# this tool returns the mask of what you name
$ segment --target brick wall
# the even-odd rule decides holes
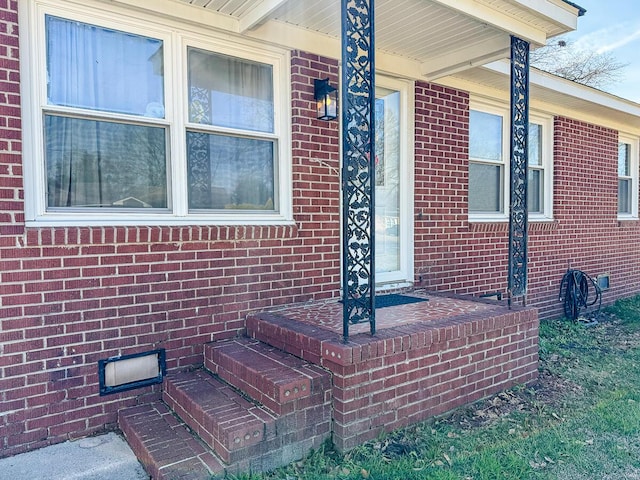
[[[319,307],[290,308],[274,313],[258,313],[247,318],[247,330],[251,337],[319,365],[332,372],[333,442],[341,450],[347,450],[395,429],[419,422],[500,391],[516,384],[526,384],[537,378],[538,358],[538,318],[536,309],[516,307],[510,311],[487,301],[487,308],[469,309],[470,302],[451,295],[441,306],[445,310],[456,311],[460,313],[420,322],[404,322],[382,329],[373,337],[366,333],[352,334],[346,344],[335,333],[319,329],[306,319],[316,316],[324,319],[335,318],[336,310]],[[404,310],[404,314],[411,315],[411,310]]]
[[[604,273],[611,273],[611,289],[604,292],[603,303],[640,292],[640,255],[635,247],[640,236],[640,221],[617,221],[617,170],[618,132],[613,130],[558,116],[554,123],[554,221],[529,224],[529,264],[528,303],[539,308],[541,319],[562,315],[562,306],[558,299],[560,280],[568,267],[579,269],[593,276]],[[469,223],[467,219],[468,159],[468,93],[419,82],[416,86],[415,227],[415,284],[428,289],[478,295],[497,291],[506,292],[508,259],[508,223]]]
[[[0,71],[1,92],[0,157],[0,334],[0,457],[109,428],[115,424],[117,409],[158,396],[158,387],[102,397],[98,396],[97,361],[110,356],[166,348],[168,369],[202,363],[203,343],[237,334],[244,329],[246,313],[278,305],[337,297],[340,282],[339,221],[338,132],[334,124],[316,121],[312,79],[329,76],[337,83],[337,63],[294,51],[292,55],[294,226],[168,227],[24,228],[20,145],[16,10],[15,1],[8,9],[5,1],[2,20],[3,36]]]
[[[17,1],[0,1],[0,265],[0,457],[108,428],[115,423],[117,408],[158,396],[157,387],[104,397],[98,397],[97,359],[166,347],[169,369],[202,363],[202,343],[234,335],[244,328],[246,312],[278,305],[337,297],[340,283],[339,124],[316,121],[312,79],[328,77],[338,85],[338,61],[292,51],[292,156],[294,225],[263,227],[167,227],[25,228],[20,119]],[[507,224],[474,225],[467,222],[468,93],[420,82],[416,85],[415,206],[415,272],[417,286],[466,294],[479,294],[506,289]],[[542,318],[562,312],[556,295],[559,281],[568,263],[591,274],[610,272],[612,289],[605,294],[605,302],[637,292],[640,286],[640,258],[635,248],[640,232],[640,223],[616,221],[617,161],[617,132],[559,117],[555,123],[555,222],[531,227],[529,303],[540,308]]]
[[[17,2],[13,0],[1,0],[0,5],[0,242],[0,246],[14,246],[9,244],[11,240],[6,240],[3,236],[21,233],[24,219],[21,147],[21,122],[20,101],[18,35]]]
[[[469,224],[468,219],[467,194],[468,188],[468,147],[469,97],[468,93],[418,81],[415,92],[416,96],[415,193],[415,285],[433,290],[452,291],[463,294],[479,294],[505,289],[508,251],[506,224]]]
[[[611,289],[603,292],[603,301],[608,304],[621,297],[637,294],[640,289],[640,256],[637,247],[640,231],[640,221],[617,221],[617,201],[618,179],[617,172],[618,132],[613,130],[558,116],[554,126],[554,196],[554,222],[547,230],[541,229],[533,233],[530,244],[531,254],[531,300],[540,310],[543,317],[559,315],[560,309],[556,300],[560,280],[567,267],[580,269],[593,276],[603,273],[611,273]]]

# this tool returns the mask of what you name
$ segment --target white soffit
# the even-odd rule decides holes
[[[530,79],[530,104],[532,109],[555,115],[560,115],[630,133],[640,134],[640,104],[616,96],[599,90],[576,83],[536,69],[532,69]],[[440,79],[438,83],[468,91],[472,94],[494,98],[505,102],[509,102],[510,82],[510,65],[508,61],[499,61],[480,67],[468,70],[446,78]]]
[[[579,13],[577,9],[561,0],[550,1],[546,0],[515,0],[511,2],[506,2],[503,0],[479,0],[484,4],[509,15],[514,16],[539,29],[546,32],[548,37],[552,37],[566,33],[577,28],[577,20]]]
[[[575,29],[578,10],[560,0],[376,0],[376,49],[378,53],[378,68],[388,73],[411,78],[431,80],[508,56],[510,35],[515,35],[536,45],[543,44],[549,37]],[[153,0],[156,11],[166,11],[164,5],[179,4],[217,16],[213,26],[234,22],[229,31],[294,49],[301,49],[322,55],[339,57],[341,29],[341,1],[335,0]],[[148,4],[151,0],[115,0],[130,5]]]

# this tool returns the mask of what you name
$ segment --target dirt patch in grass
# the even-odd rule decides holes
[[[532,385],[515,388],[498,394],[467,407],[461,408],[438,421],[442,423],[448,423],[467,430],[488,426],[497,421],[515,413],[543,415],[547,412],[551,412],[564,403],[567,395],[579,393],[582,389],[580,386],[546,369],[542,369],[537,380]]]
[[[561,420],[555,412],[567,403],[567,398],[582,394],[583,388],[578,384],[547,368],[548,364],[553,364],[564,361],[558,354],[552,354],[546,359],[541,359],[540,364],[539,376],[534,382],[526,386],[520,386],[497,394],[466,407],[462,407],[451,413],[437,420],[437,424],[447,424],[467,431],[483,427],[489,427],[493,424],[516,414],[536,416],[542,421],[552,422]]]

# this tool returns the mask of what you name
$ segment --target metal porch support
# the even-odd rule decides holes
[[[369,322],[371,334],[375,334],[375,224],[374,198],[375,174],[375,129],[374,18],[374,0],[341,0],[342,18],[342,86],[341,90],[342,140],[342,243],[343,338],[348,341],[350,324]]]
[[[527,204],[528,158],[529,106],[529,43],[518,38],[512,36],[511,41],[511,126],[510,143],[510,202],[509,227],[508,303],[510,307],[512,298],[523,297],[523,303],[526,303],[527,281],[527,249],[528,211]]]

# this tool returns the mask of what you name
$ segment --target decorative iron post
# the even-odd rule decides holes
[[[508,301],[510,307],[512,297],[524,296],[526,301],[527,282],[527,228],[528,220],[527,197],[528,163],[529,100],[529,43],[518,38],[511,36],[511,92],[510,179],[509,254],[508,289]]]
[[[375,334],[375,294],[374,227],[375,146],[374,118],[375,106],[374,41],[374,0],[342,0],[342,86],[341,90],[342,138],[342,204],[343,212],[342,235],[343,240],[342,253],[343,325],[343,336],[346,343],[349,333],[349,325],[369,321],[371,333]]]

